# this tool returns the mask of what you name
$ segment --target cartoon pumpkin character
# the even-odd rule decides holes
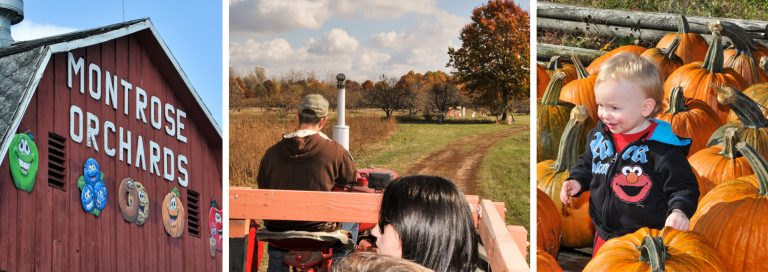
[[[105,175],[100,170],[98,162],[93,158],[88,158],[84,164],[83,175],[78,180],[77,186],[81,191],[81,204],[84,210],[85,211],[98,217],[107,204],[108,198],[107,188],[103,181]]]
[[[210,230],[211,238],[214,242],[211,242],[212,246],[215,247],[215,250],[222,251],[223,223],[223,219],[221,210],[219,209],[216,201],[212,199],[211,204],[211,208],[209,212],[209,226]]]
[[[648,195],[653,185],[649,176],[643,173],[642,167],[638,166],[624,166],[620,173],[616,174],[612,180],[611,184],[615,195],[625,202],[630,203],[637,203],[643,201]]]
[[[122,180],[119,187],[118,191],[119,207],[122,215],[125,221],[131,223],[135,222],[138,216],[138,192],[135,183],[132,179],[127,177]]]
[[[164,228],[169,235],[174,238],[179,238],[183,234],[185,226],[186,216],[184,208],[180,198],[180,194],[177,188],[173,188],[173,190],[165,196],[162,207]]]
[[[16,187],[20,190],[28,192],[32,191],[34,186],[38,165],[39,157],[37,148],[32,134],[29,132],[14,135],[8,152],[9,160],[9,166],[12,178]]]
[[[143,225],[146,221],[148,217],[149,213],[149,197],[142,183],[137,181],[133,181],[136,188],[138,201],[137,210],[138,210],[137,215],[135,222],[138,225]]]

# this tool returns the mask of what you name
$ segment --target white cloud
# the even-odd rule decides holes
[[[338,15],[348,17],[355,16],[361,14],[370,19],[385,20],[398,18],[409,12],[423,14],[430,14],[438,10],[434,0],[345,0],[337,0],[330,3],[331,9]]]
[[[334,28],[327,32],[326,32],[324,36],[320,41],[310,40],[309,52],[319,54],[331,54],[350,53],[356,51],[358,46],[358,42],[355,38],[350,36],[345,30]]]
[[[238,1],[231,1],[229,6],[230,10],[230,29],[234,31],[262,33],[269,32],[281,32],[297,28],[319,29],[323,24],[331,15],[328,9],[328,0],[294,0],[290,1],[276,0],[242,0]]]
[[[16,25],[12,26],[11,31],[12,36],[14,40],[19,41],[31,40],[46,37],[77,31],[78,29],[59,26],[51,24],[40,24],[30,20],[25,20]]]

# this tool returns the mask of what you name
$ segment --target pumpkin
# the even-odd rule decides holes
[[[723,55],[721,43],[721,36],[719,31],[713,31],[713,42],[708,51],[707,57],[703,63],[699,62],[690,63],[682,66],[669,75],[664,84],[665,97],[668,97],[674,87],[681,86],[686,97],[699,99],[706,102],[717,114],[722,123],[726,123],[727,115],[730,110],[727,106],[720,105],[717,101],[717,94],[712,86],[729,85],[736,86],[739,90],[746,86],[744,79],[735,71],[731,68],[723,68]]]
[[[697,176],[699,185],[700,195],[700,199],[718,184],[741,176],[753,174],[752,169],[746,159],[735,149],[735,145],[738,141],[736,128],[730,128],[725,133],[724,141],[721,145],[717,145],[703,149],[695,153],[689,158],[689,162]]]
[[[668,47],[663,49],[659,48],[650,48],[644,51],[641,56],[647,59],[656,66],[659,71],[661,78],[661,82],[664,82],[669,75],[675,70],[680,67],[684,65],[683,60],[675,54],[675,50],[679,47],[679,38],[675,38],[671,45]]]
[[[749,161],[756,174],[735,179],[721,184],[716,187],[699,202],[698,210],[691,219],[692,230],[708,239],[719,255],[723,257],[724,264],[732,271],[768,271],[768,262],[765,261],[768,229],[768,162],[748,144],[741,142],[735,146]]]
[[[537,64],[537,98],[541,98],[543,95],[545,90],[551,79],[550,76],[545,68],[541,65]]]
[[[604,54],[599,57],[594,59],[586,69],[587,72],[591,75],[596,75],[598,74],[603,63],[610,58],[615,55],[624,52],[631,52],[638,55],[642,54],[647,48],[641,46],[635,45],[625,45],[614,49]]]
[[[595,100],[594,88],[596,77],[591,75],[585,70],[583,65],[579,59],[575,56],[572,56],[572,60],[578,73],[578,79],[575,80],[565,85],[562,89],[560,95],[560,100],[572,103],[576,105],[584,105],[591,120],[598,120],[597,113],[597,104]],[[588,130],[592,128],[587,128]]]
[[[722,22],[723,26],[724,34],[730,38],[734,45],[728,49],[724,50],[724,66],[732,68],[744,78],[748,86],[768,81],[768,75],[759,67],[758,62],[762,53],[755,51],[752,40],[748,35],[746,31],[737,25],[726,22]]]
[[[537,271],[544,272],[558,272],[563,271],[559,264],[558,264],[556,259],[551,255],[541,249],[537,249],[537,255],[536,259],[537,265]]]
[[[707,141],[710,135],[722,125],[716,113],[704,102],[698,99],[686,98],[683,95],[682,88],[678,86],[673,89],[669,97],[667,110],[655,118],[666,121],[671,124],[674,133],[678,136],[691,139],[691,143],[688,157],[707,146]]]
[[[173,238],[177,238],[181,237],[185,229],[186,215],[185,210],[180,198],[180,194],[177,188],[174,187],[165,197],[162,204],[162,218],[165,231]]]
[[[560,242],[562,231],[562,221],[559,210],[555,204],[544,191],[537,189],[537,246],[538,250],[543,250],[553,256],[557,256],[559,252]]]
[[[552,56],[547,66],[547,73],[552,76],[558,72],[564,72],[566,76],[564,83],[566,84],[578,78],[578,74],[575,65],[567,63],[562,63],[560,60],[561,56]]]
[[[768,83],[759,83],[751,86],[743,91],[744,94],[756,102],[762,109],[763,115],[768,117]],[[764,72],[768,73],[768,57],[762,57],[760,60],[760,66],[763,67]],[[728,116],[728,122],[734,122],[739,121],[737,116],[734,112],[730,112]]]
[[[718,96],[717,99],[721,104],[729,106],[738,117],[740,123],[729,124],[726,126],[738,128],[738,137],[749,144],[764,156],[768,157],[768,119],[763,114],[759,105],[753,100],[740,91],[730,87],[717,87]],[[723,136],[716,131],[710,138],[709,143],[721,142]]]
[[[671,33],[667,34],[660,39],[656,45],[657,48],[668,48],[673,42],[675,38],[678,38],[680,44],[675,51],[675,54],[681,58],[685,64],[687,64],[698,61],[704,61],[709,47],[708,43],[699,33],[691,32],[689,28],[688,22],[685,16],[680,15],[678,23],[678,33]]]
[[[583,272],[604,271],[720,271],[731,270],[729,266],[725,265],[722,259],[705,238],[691,231],[682,231],[667,227],[660,230],[643,227],[636,232],[606,241],[600,248],[596,255],[584,268]]]
[[[581,136],[587,119],[587,114],[585,106],[577,105],[572,109],[570,119],[561,138],[557,159],[544,161],[537,164],[537,187],[547,194],[561,213],[562,223],[562,233],[561,246],[572,248],[588,247],[592,245],[595,229],[588,212],[589,206],[589,193],[585,192],[581,195],[572,199],[569,206],[565,206],[559,197],[563,182],[569,177],[568,169],[575,165],[578,157],[577,146],[586,144]]]
[[[543,97],[539,101],[539,105],[537,108],[537,134],[538,138],[537,151],[537,161],[550,160],[555,158],[557,154],[557,150],[561,135],[569,118],[570,111],[574,105],[570,103],[560,101],[559,98],[565,76],[563,72],[557,72],[549,83]]]

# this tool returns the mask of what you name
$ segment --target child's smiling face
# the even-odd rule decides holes
[[[596,86],[595,91],[595,96],[598,107],[598,116],[611,132],[615,134],[619,133],[626,134],[636,133],[641,131],[647,127],[646,118],[652,113],[656,103],[638,85],[631,81],[625,80],[605,80]]]

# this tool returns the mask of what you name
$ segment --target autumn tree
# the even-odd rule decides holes
[[[455,86],[449,82],[442,83],[437,83],[432,85],[429,92],[432,104],[438,113],[438,120],[441,124],[444,120],[446,114],[451,107],[458,106],[460,101],[459,95],[459,91],[456,86]]]
[[[408,108],[413,98],[413,94],[406,89],[397,87],[397,78],[384,75],[382,75],[380,81],[376,82],[371,90],[365,93],[369,105],[380,109],[384,111],[387,118],[390,118],[395,110],[400,110]]]
[[[487,4],[476,8],[472,11],[471,22],[462,29],[460,35],[463,46],[457,49],[450,47],[448,51],[449,59],[447,66],[455,68],[453,72],[454,80],[464,86],[464,91],[475,105],[486,107],[501,119],[508,115],[511,119],[514,101],[527,97],[529,92],[529,14],[510,0],[491,0]]]

